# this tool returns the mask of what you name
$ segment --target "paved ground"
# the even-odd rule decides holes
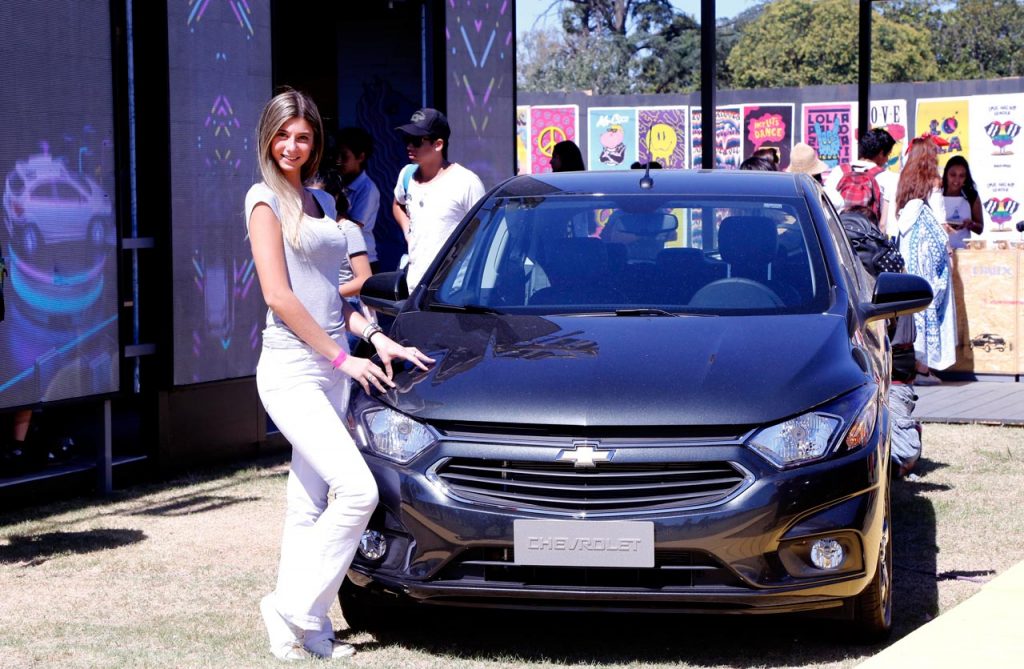
[[[1000,381],[948,381],[936,386],[919,386],[915,388],[919,399],[914,415],[924,422],[963,423],[983,423],[1024,425],[1024,383]],[[1015,377],[1004,377],[1011,380]]]

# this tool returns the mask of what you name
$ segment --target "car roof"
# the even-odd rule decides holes
[[[533,197],[551,195],[626,194],[672,195],[679,194],[698,194],[704,196],[734,196],[738,195],[787,198],[801,196],[806,182],[812,181],[807,175],[782,172],[762,172],[742,170],[653,170],[648,174],[653,183],[646,190],[639,185],[646,172],[639,170],[619,170],[620,171],[546,173],[516,176],[501,184],[494,192],[494,197]]]

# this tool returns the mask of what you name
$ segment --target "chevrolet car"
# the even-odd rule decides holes
[[[519,175],[494,188],[468,215],[411,294],[399,273],[376,274],[364,286],[363,301],[390,317],[389,336],[437,359],[429,371],[398,369],[395,388],[383,394],[354,391],[347,422],[378,483],[381,498],[340,593],[344,616],[353,627],[387,623],[387,606],[746,613],[812,612],[846,619],[849,630],[868,640],[887,635],[892,621],[892,531],[889,502],[890,416],[886,402],[891,360],[884,319],[924,309],[933,294],[919,276],[883,273],[874,279],[863,271],[825,194],[807,175],[729,171],[620,172]]]

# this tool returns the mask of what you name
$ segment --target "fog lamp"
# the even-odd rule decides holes
[[[841,567],[846,557],[844,549],[840,542],[832,538],[825,538],[814,541],[811,547],[810,555],[811,561],[817,568],[825,570],[834,570]]]
[[[387,550],[387,540],[383,534],[375,530],[367,529],[362,535],[359,546],[359,553],[365,558],[369,560],[379,560],[384,556]]]

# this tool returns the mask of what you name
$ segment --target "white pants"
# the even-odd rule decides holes
[[[363,458],[343,424],[342,418],[348,402],[350,379],[309,348],[273,348],[264,346],[257,368],[257,385],[260,397],[269,415],[294,448],[287,486],[287,507],[275,600],[279,612],[293,625],[306,631],[306,640],[334,634],[327,616],[378,500],[376,484]]]

